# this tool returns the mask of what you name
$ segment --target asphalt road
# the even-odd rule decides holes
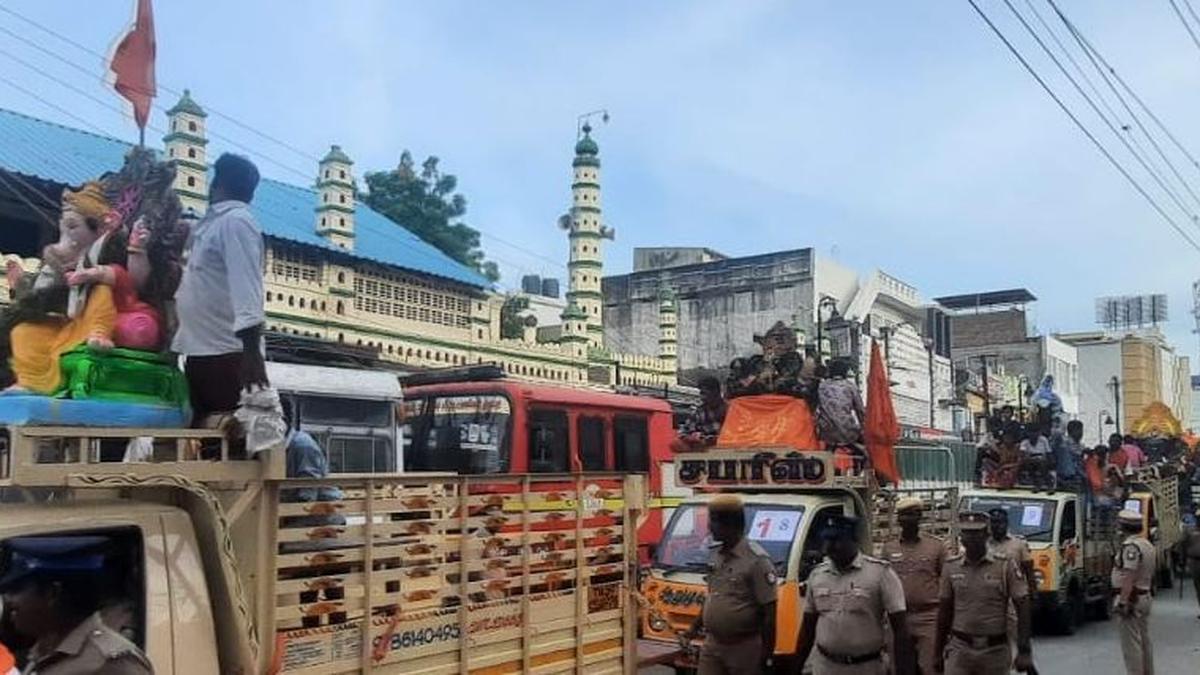
[[[1183,580],[1184,594],[1181,601],[1178,587],[1162,591],[1156,596],[1151,616],[1156,675],[1195,675],[1200,672],[1200,607],[1195,598],[1190,580]],[[1073,637],[1036,635],[1033,643],[1035,663],[1042,675],[1120,675],[1124,673],[1116,618],[1107,622],[1090,622],[1081,627]],[[665,668],[654,668],[642,671],[648,675],[669,675],[673,671]]]

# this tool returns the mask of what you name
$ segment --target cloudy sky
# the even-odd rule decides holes
[[[606,272],[628,271],[633,246],[705,245],[734,256],[810,246],[862,271],[879,267],[916,285],[925,296],[1024,286],[1038,296],[1037,321],[1042,331],[1092,328],[1095,296],[1167,292],[1171,305],[1170,337],[1195,355],[1190,294],[1200,254],[1167,224],[1070,122],[981,21],[966,0],[883,1],[487,2],[160,0],[156,3],[160,88],[189,89],[211,115],[212,151],[251,149],[266,176],[307,184],[329,143],[341,143],[363,171],[393,167],[402,150],[439,155],[469,200],[468,222],[485,233],[484,247],[514,285],[523,272],[563,276],[566,242],[554,222],[569,200],[570,161],[578,114],[606,107],[613,119],[596,133],[603,159],[606,218],[618,233],[608,252]],[[133,0],[0,0],[0,106],[80,127],[79,117],[112,135],[133,140],[133,128],[99,78],[101,60],[85,50],[104,52],[130,16]],[[1057,0],[1061,8],[1189,150],[1200,157],[1200,53],[1166,0]],[[1172,217],[1200,242],[1200,227],[1188,218],[1200,203],[1172,181],[1188,213],[1175,206],[1058,74],[1001,0],[978,0],[1021,51]],[[1045,0],[1011,1],[1050,40],[1032,12],[1035,8],[1067,45],[1074,45]],[[1191,189],[1200,195],[1200,169],[1176,153],[1171,158]],[[40,31],[18,17],[42,23],[79,47]],[[1125,136],[1150,153],[1149,139]],[[1154,154],[1156,170],[1175,181]],[[39,101],[4,80],[39,94]]]

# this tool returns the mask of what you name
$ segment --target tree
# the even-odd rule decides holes
[[[528,323],[527,319],[534,319],[532,324],[536,326],[536,319],[531,316],[523,318],[520,314],[529,308],[529,300],[526,296],[510,294],[505,299],[501,307],[500,320],[500,330],[502,339],[522,339],[524,332],[524,328]]]
[[[478,271],[492,281],[499,280],[499,271],[495,262],[487,261],[480,247],[480,233],[462,221],[467,209],[467,199],[457,191],[457,178],[451,174],[445,174],[440,171],[438,157],[429,156],[417,171],[411,152],[405,150],[402,154],[398,166],[390,171],[368,172],[364,177],[369,192],[360,196],[361,201],[412,232],[453,259]]]

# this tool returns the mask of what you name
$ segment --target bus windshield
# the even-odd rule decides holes
[[[655,560],[656,566],[667,570],[707,572],[709,555],[713,541],[709,532],[707,507],[699,504],[685,504],[676,509],[657,548]],[[749,539],[758,544],[767,552],[779,573],[784,573],[791,546],[803,517],[804,509],[799,506],[781,506],[761,504],[745,504],[746,534]]]
[[[1052,500],[1030,498],[979,496],[964,496],[959,511],[976,511],[985,513],[998,507],[1008,512],[1009,533],[1021,536],[1030,541],[1039,542],[1049,542],[1053,540],[1053,527],[1056,508],[1056,502]]]
[[[405,469],[409,471],[444,471],[465,474],[503,473],[509,471],[511,456],[511,402],[503,394],[472,394],[465,395],[432,396],[404,401],[405,422],[410,443],[405,456]]]

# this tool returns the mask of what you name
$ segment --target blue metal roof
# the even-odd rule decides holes
[[[437,276],[478,288],[490,287],[490,282],[476,271],[454,260],[400,225],[361,203],[356,206],[356,244],[353,253],[338,249],[316,233],[314,225],[314,208],[318,203],[316,190],[263,178],[258,188],[252,206],[265,235],[385,265]],[[64,126],[0,108],[0,169],[58,183],[75,185],[120,168],[131,144],[119,140]]]

